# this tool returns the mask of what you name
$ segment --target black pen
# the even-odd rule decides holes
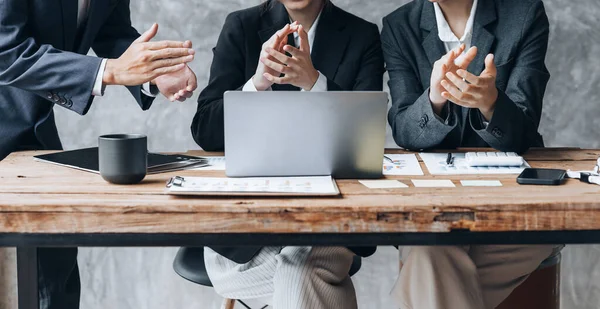
[[[453,153],[448,153],[446,161],[447,166],[448,165],[453,165],[454,159],[453,155],[451,154]]]
[[[394,161],[389,157],[385,155],[384,154],[384,159],[390,162],[390,163],[394,163]]]

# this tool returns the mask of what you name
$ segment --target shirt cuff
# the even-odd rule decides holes
[[[253,82],[252,78],[249,80],[248,80],[242,89],[242,91],[247,92],[256,92],[258,91],[255,86]],[[266,89],[266,91],[270,91],[273,89],[270,87]]]
[[[313,86],[310,92],[327,92],[328,90],[327,78],[320,72],[319,73],[319,77],[315,84]],[[304,91],[304,89],[300,90],[303,91]]]
[[[449,125],[452,114],[450,102],[447,102],[442,111],[442,116],[437,115],[435,112],[433,113],[436,118],[437,119],[442,123],[446,124],[444,125]]]
[[[151,97],[155,97],[158,95],[159,91],[158,87],[154,85],[151,85],[150,82],[149,82],[142,84],[142,93],[147,96]]]
[[[102,61],[95,80],[94,85],[92,92],[93,97],[94,96],[103,96],[104,94],[105,86],[103,83],[103,77],[107,61],[107,59],[102,59]]]

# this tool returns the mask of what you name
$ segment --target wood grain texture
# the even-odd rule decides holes
[[[516,184],[515,175],[481,175],[386,177],[399,180],[410,186],[406,189],[368,189],[356,180],[337,180],[342,196],[327,198],[205,198],[175,197],[164,194],[166,180],[175,175],[192,176],[224,176],[223,171],[187,171],[149,176],[142,184],[133,186],[119,186],[107,184],[98,175],[33,161],[32,156],[42,152],[23,152],[13,154],[0,163],[0,233],[247,233],[315,233],[442,232],[457,229],[466,229],[474,231],[523,231],[600,229],[600,206],[598,202],[600,187],[569,180],[563,186],[523,186]],[[532,166],[581,170],[591,169],[600,151],[571,149],[530,150],[526,157]],[[457,188],[415,188],[409,179],[435,179],[452,179]],[[460,187],[460,179],[500,179],[504,187]],[[189,152],[193,155],[208,155],[201,152]]]

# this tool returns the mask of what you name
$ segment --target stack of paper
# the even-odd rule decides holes
[[[424,175],[420,165],[417,159],[415,154],[386,154],[383,161],[383,175],[419,176]]]
[[[331,176],[320,176],[316,177],[266,177],[244,178],[204,177],[175,177],[171,179],[167,185],[167,193],[177,195],[312,195],[316,196],[327,195],[338,195],[339,191],[335,182]]]

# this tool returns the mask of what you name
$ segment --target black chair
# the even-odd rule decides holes
[[[173,265],[174,271],[183,278],[191,282],[208,287],[212,287],[212,284],[207,273],[204,261],[204,247],[181,247],[179,250],[174,260]],[[362,265],[362,261],[361,257],[355,255],[352,265],[348,274],[352,276],[358,272]],[[225,299],[225,309],[232,309],[235,302],[235,300],[231,300]],[[247,309],[252,309],[247,305],[239,300],[236,300]]]

